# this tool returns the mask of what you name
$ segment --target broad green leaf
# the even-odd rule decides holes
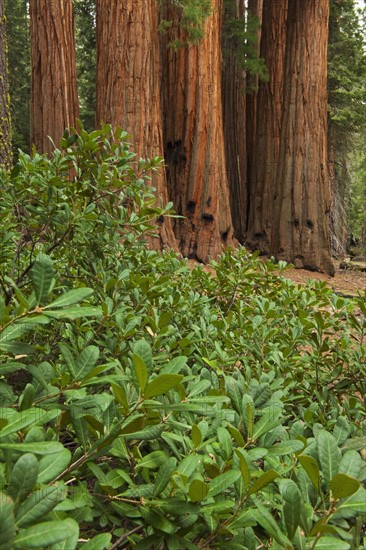
[[[30,329],[34,327],[34,323],[18,322],[8,326],[0,331],[0,343],[3,344],[13,341],[20,337],[23,337]]]
[[[58,442],[52,441],[46,441],[39,443],[0,443],[0,449],[5,449],[23,453],[32,453],[38,455],[52,455],[61,452],[64,448],[62,444]]]
[[[102,533],[98,535],[97,535],[81,546],[82,550],[105,550],[108,546],[110,542],[112,537],[110,533]]]
[[[141,340],[137,342],[136,342],[133,347],[133,353],[141,358],[149,371],[152,369],[153,363],[152,355],[152,351],[150,346],[146,340]]]
[[[66,448],[62,448],[57,454],[56,456],[52,455],[47,455],[41,458],[39,462],[39,472],[37,480],[38,483],[46,483],[53,480],[68,467],[71,459],[71,455],[70,451]]]
[[[36,483],[39,470],[39,466],[37,458],[32,453],[26,453],[19,458],[13,467],[9,481],[8,492],[14,501],[20,501],[24,499],[24,497],[32,491]]]
[[[358,436],[360,437],[356,437],[346,440],[346,441],[342,447],[342,449],[359,451],[366,448],[366,436]]]
[[[366,489],[360,487],[354,494],[349,497],[346,497],[343,501],[338,504],[337,510],[350,510],[362,513],[366,513]]]
[[[203,501],[206,497],[209,491],[209,488],[207,484],[203,481],[199,479],[194,479],[190,484],[188,493],[190,498],[192,502],[199,502]]]
[[[241,476],[240,470],[230,470],[221,474],[210,481],[209,486],[209,496],[212,497],[222,492],[229,487],[234,485],[234,484]]]
[[[239,414],[241,414],[241,409],[242,397],[243,397],[241,388],[239,386],[238,382],[231,377],[227,376],[226,378],[225,376],[226,391],[229,398],[232,404],[234,410]]]
[[[44,315],[53,319],[66,319],[73,320],[78,319],[84,317],[98,317],[103,316],[103,312],[100,306],[95,306],[74,306],[76,307],[62,309],[58,310],[43,310]]]
[[[350,424],[346,418],[341,416],[339,416],[333,431],[333,434],[337,443],[337,445],[342,445],[346,440],[350,432]]]
[[[160,373],[163,374],[179,374],[182,368],[186,365],[188,357],[184,356],[178,356],[174,358],[168,363],[168,364],[161,369]]]
[[[202,441],[202,434],[200,428],[195,424],[192,425],[191,436],[192,442],[195,449],[199,447]]]
[[[1,342],[1,337],[2,335],[0,333],[0,350],[15,355],[30,355],[35,352],[35,348],[33,346],[20,342],[16,341],[8,342]]]
[[[288,440],[273,446],[268,449],[268,456],[278,456],[289,455],[295,453],[304,449],[304,442],[297,440]]]
[[[244,447],[245,443],[245,441],[242,434],[241,433],[238,429],[230,424],[226,427],[229,431],[236,444],[241,447]]]
[[[140,416],[135,417],[131,420],[125,425],[123,425],[123,426],[119,432],[119,435],[126,434],[133,434],[135,438],[137,432],[140,432],[144,426],[145,422],[145,418],[144,415],[138,415]]]
[[[252,515],[259,525],[283,547],[281,548],[293,548],[289,540],[285,534],[280,530],[280,527],[268,510],[256,500],[256,508],[252,510]]]
[[[270,483],[274,481],[279,475],[275,470],[268,470],[259,477],[253,484],[253,485],[248,488],[247,493],[249,495],[255,494],[257,492],[261,489],[266,486]]]
[[[17,507],[16,512],[16,522],[18,527],[28,527],[35,523],[41,519],[54,508],[57,504],[65,499],[67,495],[67,489],[63,483],[60,482],[53,485],[50,485],[32,493],[24,502]]]
[[[139,386],[142,391],[144,391],[147,383],[148,377],[148,371],[147,366],[144,360],[138,355],[134,353],[133,356],[133,363],[136,376]]]
[[[152,398],[166,393],[170,390],[175,387],[180,383],[184,376],[177,374],[160,374],[146,386],[143,393],[146,398]]]
[[[90,345],[85,348],[80,354],[77,358],[75,362],[76,376],[76,380],[80,380],[86,377],[89,372],[93,369],[97,362],[99,357],[99,350],[96,346]]]
[[[65,344],[61,342],[60,344],[59,342],[59,348],[61,352],[63,358],[69,371],[73,378],[75,378],[76,374],[76,368],[75,359],[69,347]]]
[[[31,276],[33,283],[36,300],[37,305],[41,304],[44,299],[49,293],[52,287],[52,283],[54,272],[53,268],[52,261],[46,254],[40,253],[37,257],[34,263],[33,267],[31,271]]]
[[[217,429],[217,436],[220,447],[220,450],[223,451],[225,460],[229,460],[232,455],[233,450],[233,446],[230,434],[227,429],[221,426],[220,425]]]
[[[112,383],[111,386],[113,394],[117,401],[122,407],[124,413],[127,414],[129,410],[129,406],[126,393],[123,387],[117,384]]]
[[[334,499],[339,499],[353,495],[360,487],[360,482],[356,479],[340,472],[339,474],[337,474],[330,480],[329,485]]]
[[[324,479],[327,484],[338,472],[339,465],[341,460],[341,452],[333,435],[325,430],[319,430],[316,436],[317,445],[320,464]]]
[[[37,549],[47,547],[51,545],[68,539],[74,533],[78,535],[79,529],[77,522],[72,519],[67,519],[60,521],[48,521],[40,523],[20,531],[14,541],[14,550],[24,550],[29,548],[33,548]],[[75,546],[73,547],[69,547],[68,550],[74,550]]]
[[[241,449],[235,449],[235,454],[238,456],[239,460],[239,465],[241,473],[241,475],[246,487],[248,487],[250,482],[250,474],[248,465],[245,457]]]
[[[339,467],[339,473],[347,474],[352,477],[357,479],[361,471],[362,465],[362,460],[361,456],[358,452],[353,450],[349,450],[344,453],[341,459]]]
[[[142,468],[155,469],[159,467],[167,461],[167,456],[165,452],[161,450],[157,450],[152,452],[145,456],[140,460],[138,461],[137,468]]]
[[[6,494],[0,491],[0,550],[10,550],[12,547],[12,541],[15,535],[16,529],[14,513],[14,504],[11,498]]]
[[[89,436],[88,424],[84,417],[84,411],[82,407],[78,405],[71,405],[69,408],[72,424],[73,428],[75,432],[79,443],[82,448],[85,449],[91,445],[91,442]]]
[[[4,428],[0,430],[0,440],[8,436],[20,431],[25,428],[33,424],[43,424],[55,418],[59,415],[60,411],[59,410],[45,411],[41,409],[35,408],[25,410],[20,413],[15,413]],[[2,416],[0,412],[0,417]]]
[[[22,394],[20,400],[19,410],[21,411],[29,409],[32,407],[35,396],[35,388],[32,384],[28,383],[24,389]]]
[[[81,302],[92,295],[95,292],[90,288],[80,288],[78,289],[73,289],[65,293],[51,303],[46,305],[43,309],[46,310],[49,308],[56,308],[68,306],[76,304]]]
[[[301,493],[295,482],[291,480],[283,480],[279,485],[281,494],[284,499],[283,513],[288,536],[290,540],[292,540],[300,523],[301,517]]]
[[[177,472],[182,475],[186,476],[188,478],[196,471],[197,467],[200,463],[201,461],[199,456],[195,454],[192,454],[187,456],[178,464],[177,468]]]
[[[255,413],[254,403],[252,398],[249,394],[244,394],[241,401],[241,413],[243,418],[245,429],[246,434],[248,439],[251,440],[253,436],[254,417]]]
[[[282,407],[278,406],[272,406],[269,410],[265,410],[263,415],[258,422],[256,422],[254,426],[253,431],[252,439],[255,440],[259,439],[260,437],[274,428],[282,424],[283,420],[282,415]]]
[[[175,457],[171,457],[165,461],[160,467],[158,472],[156,476],[154,487],[154,497],[155,497],[161,494],[167,486],[176,467],[177,461]]]
[[[306,455],[299,455],[298,459],[301,465],[308,475],[315,489],[319,492],[320,488],[320,475],[319,466],[317,462],[313,457]]]
[[[338,538],[326,536],[321,536],[313,547],[316,550],[349,550],[351,547],[347,542],[343,541]]]

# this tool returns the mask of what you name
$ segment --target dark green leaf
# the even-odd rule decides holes
[[[4,493],[0,491],[0,534],[1,532],[0,541],[0,550],[9,550],[13,547],[12,542],[15,535],[16,529],[14,513],[14,504],[12,500],[9,496]]]
[[[353,495],[360,487],[360,482],[356,479],[340,472],[339,474],[337,474],[330,480],[329,485],[334,499],[339,499]]]
[[[144,396],[147,398],[152,398],[166,393],[170,390],[175,387],[180,383],[183,378],[183,375],[173,374],[162,374],[157,376],[154,380],[147,385],[144,390]]]
[[[33,548],[37,549],[46,547],[69,538],[73,532],[79,534],[79,526],[72,518],[60,521],[49,521],[40,523],[26,529],[20,531],[14,541],[14,550],[24,550],[29,548]],[[69,550],[74,550],[76,546],[67,548]]]
[[[31,492],[36,483],[39,470],[39,466],[37,458],[32,453],[26,453],[19,458],[13,467],[9,482],[8,492],[14,501],[18,500],[19,501],[23,500],[25,496]]]

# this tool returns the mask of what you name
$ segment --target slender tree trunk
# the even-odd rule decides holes
[[[250,186],[250,206],[248,226],[247,242],[251,248],[257,249],[266,254],[272,252],[272,228],[274,221],[273,203],[274,203],[277,185],[276,181],[279,155],[284,96],[284,82],[286,39],[287,5],[289,0],[264,0],[262,29],[260,54],[265,60],[269,75],[269,81],[260,83],[257,101],[256,112],[257,119],[253,155]]]
[[[10,168],[12,161],[11,132],[10,101],[9,95],[8,78],[7,49],[6,29],[5,28],[6,22],[4,4],[4,0],[0,0],[0,169],[6,168],[4,169]]]
[[[327,48],[329,0],[291,0],[288,6],[284,109],[282,123],[279,156],[273,212],[272,248],[277,258],[291,261],[298,267],[334,274],[334,267],[331,260],[330,251],[328,219],[329,211],[329,196],[327,158]]]
[[[247,217],[247,158],[246,135],[246,78],[245,71],[238,66],[237,55],[238,46],[236,38],[230,35],[230,25],[234,19],[245,21],[245,0],[231,0],[225,3],[222,42],[223,58],[222,87],[223,121],[226,166],[229,188],[231,211],[236,238],[243,243],[246,229]]]
[[[176,221],[175,228],[180,247],[184,256],[206,262],[220,253],[224,245],[232,243],[233,236],[225,158],[222,112],[221,81],[221,30],[222,0],[213,0],[213,12],[205,22],[204,36],[198,45],[191,45],[177,50],[167,47],[167,43],[179,35],[178,23],[179,15],[173,8],[172,13],[173,24],[171,30],[162,39],[163,112],[164,114],[165,156],[168,167],[168,188],[177,212],[186,217]]]
[[[74,127],[79,114],[76,73],[74,16],[72,0],[58,0],[57,2],[48,0],[30,0],[31,71],[32,77],[31,116],[31,142],[41,152],[51,152],[54,147],[49,138],[58,146],[65,129]]]
[[[160,101],[158,23],[158,9],[157,0],[97,0],[97,122],[103,122],[121,127],[130,134],[133,148],[139,158],[150,158],[163,155],[163,145]],[[160,242],[155,244],[158,248],[168,246],[177,248],[171,222],[168,217],[162,223],[160,230]],[[165,172],[163,169],[153,175],[152,184],[156,189],[159,200],[165,205],[168,201]]]
[[[248,91],[246,103],[246,136],[247,158],[247,176],[248,184],[247,195],[250,196],[251,189],[253,184],[253,180],[256,167],[255,151],[255,147],[257,131],[257,115],[258,93],[259,77],[255,73],[254,75],[247,75],[247,89]],[[252,16],[258,18],[257,41],[256,46],[258,54],[260,53],[260,47],[262,30],[263,8],[263,0],[248,0],[248,13]],[[272,3],[279,4],[280,0],[276,0]]]

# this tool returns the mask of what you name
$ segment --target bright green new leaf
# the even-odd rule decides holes
[[[49,293],[52,287],[53,277],[54,273],[52,261],[46,254],[40,253],[37,257],[34,263],[33,267],[31,271],[31,277],[33,282],[36,301],[37,305],[41,304],[44,299]]]
[[[170,390],[177,386],[181,381],[184,377],[182,375],[174,374],[162,374],[158,376],[148,384],[146,386],[144,390],[144,396],[147,398],[152,398],[166,393]]]
[[[14,541],[14,550],[25,550],[31,548],[37,549],[47,547],[70,538],[69,537],[74,533],[78,535],[79,529],[77,522],[72,519],[68,519],[60,521],[48,521],[40,523],[26,529],[22,529],[16,537]],[[76,545],[68,547],[68,550],[75,550]]]
[[[19,458],[13,467],[9,482],[8,493],[14,501],[20,501],[24,499],[24,497],[32,491],[36,483],[39,470],[39,466],[37,458],[32,453],[26,453]]]
[[[308,475],[315,489],[319,492],[320,488],[320,475],[319,466],[317,462],[313,457],[306,455],[299,455],[298,459],[301,465]]]
[[[209,488],[207,484],[203,481],[199,479],[194,479],[190,484],[188,493],[190,498],[192,502],[199,502],[203,501],[206,497],[209,491]]]
[[[320,464],[324,479],[327,484],[338,472],[339,465],[341,460],[341,453],[334,436],[325,430],[319,430],[316,436],[317,445]]]
[[[360,486],[360,482],[356,479],[340,472],[339,474],[337,474],[330,480],[329,485],[334,499],[339,499],[347,497],[352,495],[358,490]]]
[[[15,535],[16,529],[14,513],[14,504],[12,500],[9,496],[4,493],[0,491],[0,550],[10,550],[12,547],[12,541]]]
[[[249,495],[255,494],[257,492],[261,489],[266,486],[270,483],[274,481],[279,475],[275,470],[268,470],[259,477],[253,484],[253,485],[248,488],[247,493]]]

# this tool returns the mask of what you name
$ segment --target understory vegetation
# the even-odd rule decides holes
[[[21,153],[12,172],[2,172],[1,193],[0,404],[0,550],[38,548],[99,550],[120,548],[184,550],[216,548],[254,550],[258,548],[336,550],[365,548],[366,496],[365,432],[366,386],[366,295],[351,300],[334,294],[321,282],[299,286],[280,276],[287,264],[265,263],[242,248],[227,251],[212,265],[212,273],[199,267],[192,269],[170,250],[160,254],[147,248],[146,238],[172,209],[157,207],[147,176],[161,167],[161,159],[136,160],[128,145],[126,133],[106,126],[99,131],[65,133],[60,149],[50,156]]]

